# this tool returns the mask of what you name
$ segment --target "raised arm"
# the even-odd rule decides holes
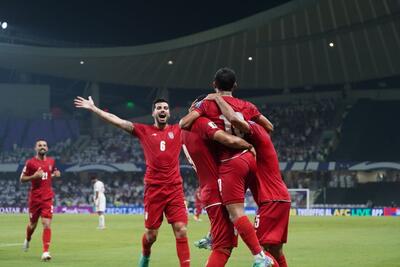
[[[189,129],[195,120],[200,117],[200,115],[197,111],[193,110],[191,111],[179,121],[179,124],[180,128],[185,129]]]
[[[134,126],[130,121],[124,120],[113,114],[104,111],[98,108],[94,103],[90,95],[88,99],[82,98],[84,97],[77,96],[74,100],[75,107],[80,108],[86,109],[94,113],[102,119],[107,122],[115,126],[124,130],[129,133],[133,133]]]
[[[254,119],[254,123],[255,122],[261,126],[269,133],[270,133],[274,130],[274,126],[273,125],[264,115],[261,115]]]

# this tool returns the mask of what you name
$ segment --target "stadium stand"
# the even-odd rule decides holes
[[[0,158],[0,163],[23,163],[29,157],[33,155],[32,147],[36,140],[43,138],[52,146],[52,156],[60,160],[65,151],[69,149],[73,142],[77,140],[79,136],[79,130],[78,121],[74,120],[57,119],[53,120],[37,119],[32,120],[22,119],[10,119],[0,120],[0,134],[4,137],[0,139],[0,145],[1,149]]]
[[[279,159],[282,161],[307,161],[312,160],[317,161],[321,161],[325,160],[329,152],[329,144],[321,142],[322,131],[329,130],[333,127],[334,118],[336,114],[336,108],[335,101],[331,99],[325,99],[325,100],[290,103],[267,105],[263,105],[262,111],[269,116],[270,120],[274,123],[275,130],[272,137],[276,148],[279,153]]]
[[[106,126],[99,127],[95,133],[91,133],[87,141],[78,146],[75,152],[67,148],[75,142],[80,142],[78,121],[72,120],[24,120],[20,119],[12,121],[0,121],[0,134],[6,135],[2,144],[4,149],[0,155],[0,162],[23,162],[32,152],[31,146],[37,138],[45,138],[52,147],[51,151],[52,155],[66,163],[120,163],[129,162],[143,164],[144,160],[142,151],[138,140],[112,127]],[[299,103],[286,103],[261,106],[262,113],[268,114],[276,129],[272,136],[281,161],[306,161],[310,160],[319,161],[325,160],[329,152],[329,144],[321,142],[322,131],[333,128],[332,118],[336,116],[335,102],[331,99],[318,101]],[[175,121],[180,118],[176,116]]]

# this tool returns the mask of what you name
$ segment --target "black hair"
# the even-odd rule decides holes
[[[42,141],[46,142],[47,145],[47,141],[43,138],[38,138],[37,140],[36,138],[35,145],[39,142]]]
[[[156,104],[159,103],[165,103],[169,104],[167,100],[162,98],[157,98],[159,99],[156,99],[153,101],[152,108],[154,110]]]
[[[216,86],[219,90],[226,91],[232,91],[235,85],[236,81],[236,76],[235,71],[229,68],[225,67],[220,69],[215,73],[214,80]]]

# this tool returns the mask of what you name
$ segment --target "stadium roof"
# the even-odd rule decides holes
[[[244,88],[287,88],[329,84],[345,83],[392,76],[400,74],[400,5],[398,0],[296,0],[291,2],[224,26],[184,37],[162,42],[131,47],[97,48],[56,48],[0,43],[0,67],[29,72],[75,79],[161,88],[201,88],[208,87],[216,69],[223,66],[229,66],[236,70],[240,86]]]

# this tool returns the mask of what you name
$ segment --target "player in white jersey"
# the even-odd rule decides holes
[[[94,190],[94,194],[93,198],[95,205],[95,210],[96,212],[99,216],[99,223],[97,228],[100,229],[105,229],[105,215],[104,215],[106,208],[106,198],[104,193],[105,191],[104,183],[97,179],[94,175],[91,179],[93,184]]]

